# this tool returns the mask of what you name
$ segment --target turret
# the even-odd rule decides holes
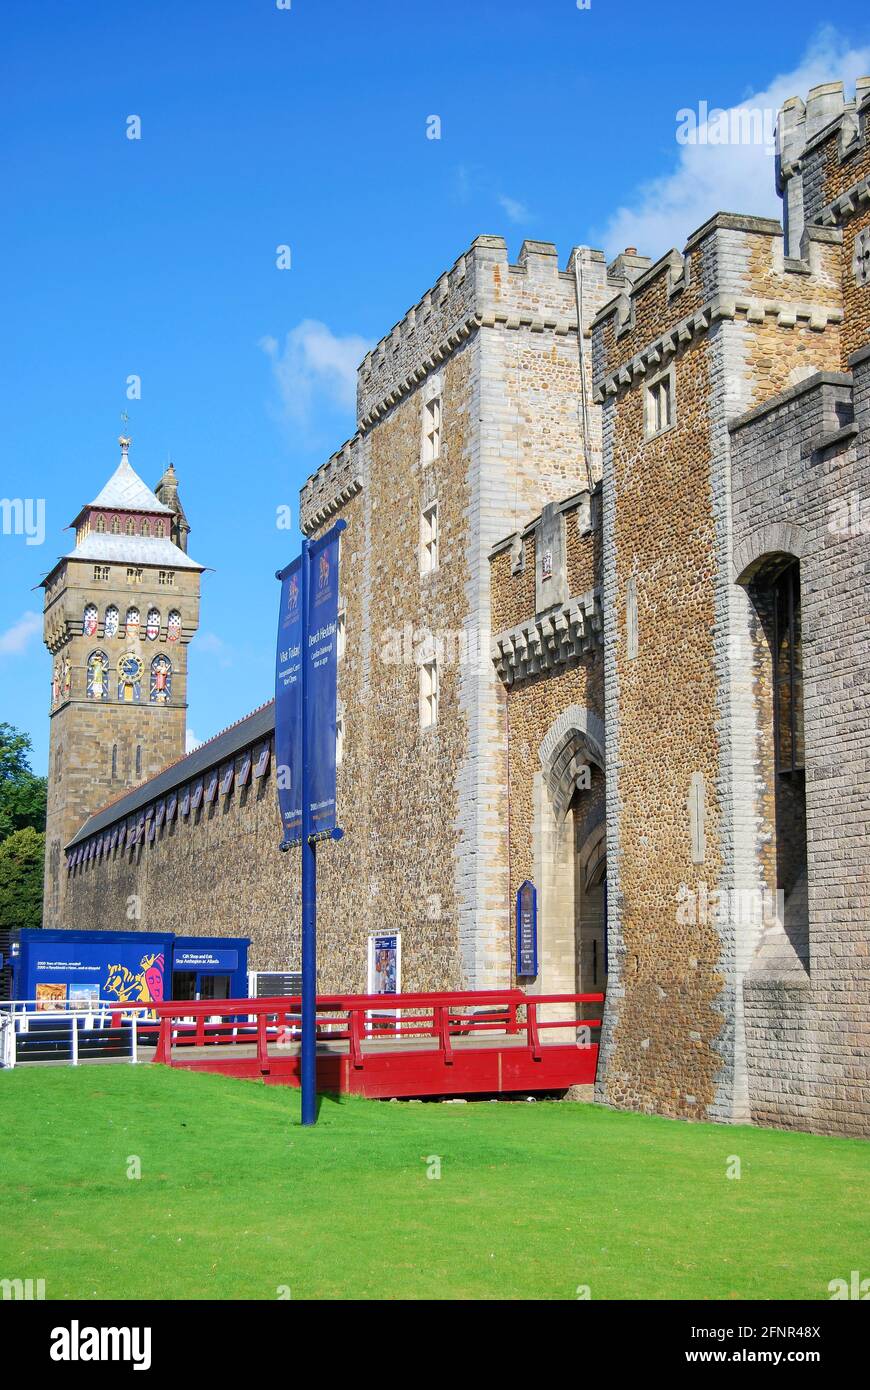
[[[777,190],[783,198],[783,218],[786,256],[796,259],[803,257],[805,229],[819,224],[826,206],[854,180],[851,157],[866,140],[867,123],[870,110],[870,76],[856,80],[854,100],[846,100],[842,81],[824,83],[811,88],[805,103],[799,96],[789,97],[780,110],[777,125]],[[835,139],[838,146],[836,166],[824,167],[824,145]]]
[[[178,491],[178,482],[173,463],[170,461],[155,489],[155,496],[174,513],[171,529],[172,540],[183,552],[187,553],[190,528]]]

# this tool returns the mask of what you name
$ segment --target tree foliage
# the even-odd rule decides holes
[[[0,723],[0,843],[15,832],[29,827],[40,832],[45,830],[47,779],[34,774],[30,765],[32,744],[29,736],[7,723]]]
[[[45,834],[28,826],[14,831],[0,843],[0,926],[5,929],[38,928],[42,925],[43,870],[45,849]]]
[[[41,928],[45,839],[47,779],[34,774],[30,765],[32,746],[29,736],[7,723],[0,723],[0,929]]]

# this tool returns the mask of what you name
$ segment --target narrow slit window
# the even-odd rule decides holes
[[[438,716],[438,671],[436,659],[433,658],[422,663],[420,670],[420,723],[422,729],[433,727],[437,722]]]
[[[793,773],[804,768],[803,689],[801,618],[799,566],[796,562],[791,564],[779,575],[774,585],[774,679],[775,683],[774,732],[776,767],[778,773]]]
[[[436,396],[425,404],[425,462],[432,462],[440,458],[441,448],[442,408],[441,396]]]
[[[439,562],[438,505],[437,501],[424,510],[421,517],[421,539],[420,566],[421,574],[426,575],[431,573],[438,568]]]

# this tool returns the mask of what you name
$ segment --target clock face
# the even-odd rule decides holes
[[[136,682],[141,678],[142,670],[142,661],[132,653],[126,653],[120,658],[118,664],[119,675],[125,680],[131,682]]]

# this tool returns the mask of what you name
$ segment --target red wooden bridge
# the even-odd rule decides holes
[[[554,1091],[595,1082],[603,994],[526,995],[520,990],[503,991],[324,996],[317,999],[317,1090],[379,1098]],[[300,1085],[300,1001],[298,997],[260,999],[170,1001],[152,1006],[159,1022],[139,1023],[139,1041],[156,1040],[153,1060],[170,1066],[296,1086]]]

